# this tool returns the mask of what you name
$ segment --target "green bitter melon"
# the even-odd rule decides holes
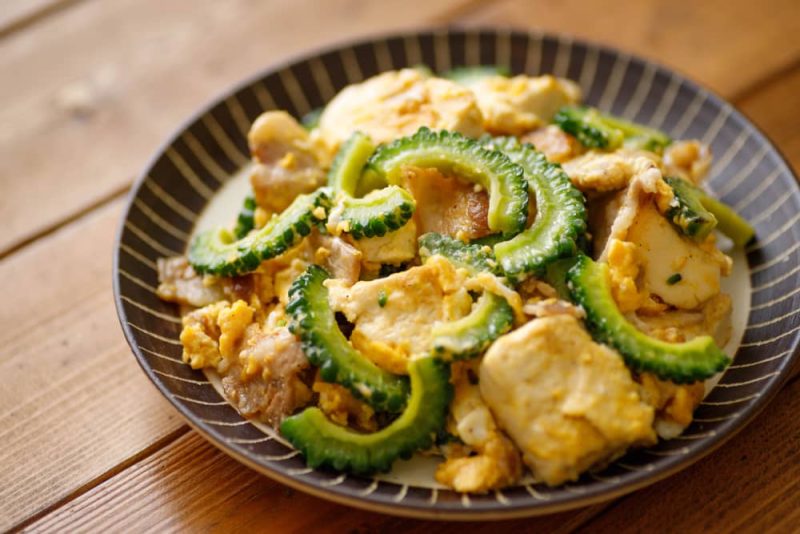
[[[408,382],[405,377],[393,374],[381,369],[353,347],[340,330],[328,301],[328,290],[322,283],[330,276],[321,266],[311,265],[294,281],[289,290],[289,302],[286,309],[291,318],[290,330],[300,338],[304,353],[312,365],[319,367],[322,379],[346,387],[358,398],[362,399],[376,410],[397,413],[405,406],[408,394]]]
[[[312,407],[284,420],[280,427],[282,435],[303,454],[308,465],[313,468],[328,467],[340,471],[364,475],[389,471],[394,461],[399,458],[408,459],[416,451],[430,447],[444,426],[453,390],[449,382],[449,365],[434,356],[425,356],[412,361],[408,368],[411,385],[411,392],[405,409],[401,415],[386,427],[374,433],[360,433],[331,422],[319,408]]]
[[[566,275],[568,287],[574,302],[582,307],[586,314],[586,324],[595,340],[610,345],[622,355],[628,367],[637,372],[652,372],[660,378],[678,383],[688,383],[709,378],[726,367],[731,359],[718,347],[710,336],[700,336],[684,343],[670,343],[653,338],[640,331],[623,316],[611,295],[607,264],[596,263],[587,256],[580,255]]]

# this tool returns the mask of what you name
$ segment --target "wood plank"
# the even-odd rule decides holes
[[[4,530],[56,502],[182,427],[183,421],[154,388],[141,371],[122,336],[111,296],[111,249],[117,220],[121,212],[121,202],[115,202],[0,262],[0,279],[6,281],[0,308],[0,375],[2,382],[0,392],[0,503],[0,530]]]
[[[275,0],[268,2],[230,0],[225,2],[181,0],[166,3],[159,0],[121,0],[113,2],[84,2],[0,41],[0,101],[0,134],[0,219],[5,229],[0,237],[0,254],[61,222],[71,215],[123,190],[165,138],[194,111],[233,83],[291,55],[349,36],[391,30],[443,16],[466,0],[432,0],[422,3],[393,0],[378,3],[361,0],[321,2],[314,0]],[[30,209],[30,201],[35,198],[37,210]]]
[[[737,106],[768,134],[792,165],[796,173],[800,173],[800,122],[800,106],[798,100],[800,93],[800,66],[772,83],[736,102]]]
[[[2,0],[2,10],[0,10],[0,37],[4,36],[14,31],[18,31],[32,23],[42,19],[60,9],[65,8],[79,0]]]
[[[786,37],[800,33],[800,19],[796,0],[765,0],[755,5],[749,0],[711,0],[702,2],[667,0],[619,0],[612,2],[603,0],[501,0],[497,2],[478,4],[477,8],[462,19],[468,25],[511,25],[515,27],[533,27],[544,30],[569,34],[622,48],[669,65],[714,89],[725,97],[732,97],[747,89],[754,83],[791,64],[800,57],[800,40]]]
[[[423,534],[432,531],[444,533],[518,531],[568,532],[599,511],[601,506],[538,518],[490,523],[448,523],[404,519],[345,507],[292,490],[241,465],[217,450],[192,431],[144,460],[122,472],[30,526],[30,530],[43,532],[104,531],[113,526],[115,530],[132,532],[181,530],[190,525],[192,531],[250,532],[257,531],[292,532],[402,532]]]
[[[140,463],[129,468],[35,523],[34,528],[44,530],[102,529],[111,518],[122,518],[126,529],[162,528],[190,525],[199,529],[253,529],[263,525],[300,529],[330,526],[340,529],[394,530],[431,528],[426,522],[411,522],[343,508],[288,489],[244,468],[192,435],[184,438]],[[772,528],[788,527],[797,502],[791,487],[782,490],[780,481],[793,482],[798,426],[792,417],[796,407],[785,402],[795,396],[800,381],[796,381],[787,392],[783,393],[757,421],[717,453],[679,477],[677,482],[665,481],[667,490],[647,490],[648,497],[631,496],[632,503],[614,507],[608,514],[621,522],[634,510],[656,507],[662,517],[670,517],[689,502],[700,502],[720,491],[736,492],[726,473],[735,473],[738,480],[749,480],[747,487],[769,485],[769,491],[756,493],[744,501],[713,500],[718,509],[707,506],[704,513],[722,514],[725,522],[739,509],[762,509],[767,495],[775,501],[769,505],[786,512],[786,522],[777,514],[764,515],[761,520]],[[794,73],[782,82],[773,84],[743,101],[741,105],[782,147],[791,147],[787,154],[796,166],[800,163],[800,152],[795,145],[797,113],[784,105],[798,89],[800,74]],[[600,510],[593,509],[517,524],[513,522],[503,526],[539,526],[543,529],[579,525]],[[666,505],[659,502],[660,494],[666,491],[671,495],[691,494],[679,502]],[[435,524],[438,529],[463,529],[463,525]],[[660,526],[656,521],[642,524],[643,528]],[[769,482],[778,470],[781,477],[777,483]],[[772,462],[779,464],[774,470],[762,470]],[[308,511],[313,509],[318,520],[310,521]],[[612,522],[607,528],[619,528],[620,524]],[[722,487],[706,485],[708,479]],[[601,526],[610,520],[604,514]],[[642,512],[640,520],[650,517]]]
[[[668,527],[671,532],[711,531],[716,532],[795,532],[800,522],[800,428],[796,415],[800,409],[800,381],[794,380],[758,418],[737,436],[708,457],[686,470],[659,483],[619,501],[591,523],[592,532],[656,532]]]
[[[257,30],[270,8],[237,2],[216,8],[196,7],[161,11],[156,25],[155,2],[121,2],[112,9],[78,6],[82,15],[71,19],[71,10],[41,23],[53,36],[36,26],[0,44],[0,71],[21,74],[3,77],[0,92],[7,104],[0,112],[5,128],[0,134],[0,219],[16,239],[0,244],[1,250],[122,189],[151,148],[191,110],[219,89],[270,61],[256,52],[269,49],[275,58],[307,44],[330,40],[336,29],[321,35],[304,27],[276,28],[274,47]],[[0,502],[6,504],[0,518],[0,530],[61,500],[147,449],[181,426],[176,413],[166,405],[138,369],[121,337],[110,297],[110,249],[119,203],[114,203],[0,262],[0,273],[7,282],[6,298],[0,306],[0,377],[0,419],[4,469],[0,470]],[[408,523],[338,507],[298,493],[282,496],[285,490],[215,452],[193,478],[175,478],[170,490],[159,489],[143,514],[165,507],[157,520],[172,512],[181,526],[195,520],[209,529],[230,524],[247,528],[267,524],[266,511],[298,521],[312,510],[322,509],[330,524],[354,527],[400,529]],[[796,100],[800,77],[795,71],[788,89],[779,83],[742,101],[742,107],[784,147],[797,168],[800,158],[795,115],[787,104]],[[331,24],[346,31],[382,17],[399,24],[426,9],[411,3],[395,18],[386,3],[348,26],[334,15]],[[244,15],[251,16],[236,32],[254,39],[230,65],[223,49],[241,48],[241,39],[201,20],[210,8],[227,27]],[[226,465],[216,485],[232,484],[226,491],[191,492],[218,464]],[[106,521],[101,511],[128,502],[118,495],[110,505],[94,500],[93,521]],[[776,486],[771,489],[778,506],[797,508],[797,501]],[[194,506],[179,499],[186,492],[213,510],[183,513]],[[121,43],[108,41],[107,34],[95,29],[112,26]],[[86,494],[87,498],[134,468],[138,463]],[[157,464],[147,472],[154,486],[160,476]],[[250,510],[259,521],[239,517],[238,509]],[[117,491],[132,492],[135,480],[128,479]],[[62,531],[81,526],[74,522],[54,524]],[[13,227],[12,212],[29,212]],[[783,454],[779,448],[764,446],[764,454]],[[133,525],[151,525],[147,517],[138,517]],[[755,24],[757,35],[765,14],[757,14]],[[186,56],[201,58],[191,65],[182,65]],[[10,470],[4,467],[17,458],[26,458]],[[36,216],[29,208],[31,198],[37,198]],[[53,512],[61,519],[69,504]],[[277,500],[290,510],[269,507]],[[326,17],[328,5],[314,7]],[[210,445],[193,443],[190,452]],[[174,456],[158,456],[165,462],[177,461]],[[784,420],[791,434],[798,427]],[[338,516],[355,518],[344,525]],[[125,128],[125,142],[117,132]],[[125,72],[113,69],[125,63]],[[52,367],[62,370],[53,378]],[[732,11],[742,13],[735,1]],[[142,72],[151,64],[155,72]],[[777,0],[767,0],[774,10]]]

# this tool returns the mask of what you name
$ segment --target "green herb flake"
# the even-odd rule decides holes
[[[378,295],[378,304],[381,308],[385,307],[386,304],[388,299],[386,292],[382,289],[381,289]]]
[[[676,273],[668,277],[666,281],[668,285],[673,285],[681,281],[682,277],[680,273]]]

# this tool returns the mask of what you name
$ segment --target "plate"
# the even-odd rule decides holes
[[[236,86],[188,121],[154,156],[133,188],[119,230],[114,260],[114,292],[121,326],[136,358],[151,381],[199,433],[226,453],[266,475],[305,492],[345,504],[398,515],[473,520],[506,518],[544,514],[606,500],[648,485],[692,464],[729,439],[767,405],[787,378],[798,353],[800,335],[800,188],[785,160],[762,132],[723,99],[667,68],[620,51],[563,36],[496,30],[442,30],[375,38],[334,48],[266,71]],[[710,144],[715,155],[708,188],[744,216],[756,227],[757,239],[745,251],[747,270],[737,284],[736,305],[751,303],[734,362],[696,411],[694,423],[678,438],[630,453],[600,472],[584,475],[579,481],[552,488],[530,482],[484,495],[462,495],[408,475],[368,478],[307,468],[300,454],[279,438],[244,418],[222,398],[207,376],[181,363],[180,320],[177,308],[156,298],[156,258],[182,253],[201,213],[225,182],[249,161],[246,134],[252,121],[266,109],[286,109],[297,117],[325,103],[342,87],[389,69],[425,64],[440,72],[459,65],[501,64],[509,66],[513,73],[554,74],[578,81],[588,104],[663,130],[675,138],[698,138]]]

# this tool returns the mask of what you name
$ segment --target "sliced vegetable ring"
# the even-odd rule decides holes
[[[447,360],[458,360],[476,357],[486,350],[493,341],[510,330],[514,322],[514,311],[505,298],[485,291],[474,306],[470,314],[458,320],[435,326],[431,332],[433,339],[433,351]]]
[[[363,400],[378,411],[399,412],[405,406],[408,394],[408,382],[405,377],[392,374],[378,367],[353,347],[340,330],[328,301],[328,290],[322,283],[330,276],[323,268],[313,264],[294,281],[289,290],[289,302],[285,308],[291,317],[290,330],[300,337],[304,353],[312,365],[319,367],[322,379],[346,387],[358,398]]]
[[[319,408],[308,408],[299,414],[285,419],[280,428],[281,433],[295,447],[301,451],[310,467],[316,468],[324,466],[343,471],[360,474],[389,471],[394,461],[399,458],[408,459],[415,451],[430,447],[437,434],[444,426],[452,391],[449,381],[449,366],[433,355],[416,359],[409,364],[411,394],[404,412],[388,426],[374,433],[362,434],[331,422]]]
[[[341,147],[334,160],[328,175],[328,185],[332,190],[337,204],[331,213],[328,228],[334,235],[345,231],[355,239],[382,236],[405,225],[412,216],[416,204],[414,198],[405,190],[394,185],[371,191],[362,198],[354,198],[362,177],[362,170],[375,148],[369,137],[361,132],[355,132]]]
[[[679,178],[668,177],[664,179],[671,187],[675,196],[669,210],[666,215],[684,234],[699,239],[705,238],[715,227],[730,238],[736,246],[744,246],[754,237],[755,231],[749,223],[728,206],[719,200],[708,195],[702,189],[687,181]]]
[[[548,264],[559,259],[572,256],[579,252],[587,231],[587,214],[583,194],[574,187],[566,174],[559,165],[548,162],[543,154],[537,151],[530,144],[520,144],[514,137],[486,138],[482,140],[485,145],[501,151],[524,169],[527,182],[536,199],[537,217],[530,227],[512,239],[494,245],[494,253],[504,272],[512,278],[519,279],[528,274],[540,275]]]
[[[653,338],[640,331],[626,319],[617,307],[610,290],[607,264],[597,263],[582,254],[567,273],[567,284],[573,300],[583,308],[586,314],[586,324],[595,339],[611,346],[620,352],[629,368],[638,372],[652,372],[662,379],[682,383],[688,383],[709,378],[726,367],[731,359],[718,347],[710,336],[701,336],[682,343],[670,343]]]
[[[717,225],[716,217],[702,205],[697,188],[685,180],[673,177],[665,177],[664,180],[672,189],[674,196],[665,215],[682,233],[697,240],[704,240]]]
[[[660,152],[672,142],[671,138],[661,131],[638,124],[601,112],[595,108],[584,106],[565,106],[556,113],[553,120],[562,130],[574,136],[586,147],[612,150],[624,146],[656,152]]]
[[[336,235],[342,231],[349,233],[354,239],[382,236],[405,225],[413,214],[416,204],[414,198],[405,190],[397,186],[390,186],[375,190],[361,198],[345,197],[340,198],[338,206],[331,211],[328,227]]]
[[[482,147],[478,142],[455,132],[441,131],[437,133],[423,126],[412,136],[398,139],[388,144],[380,146],[369,159],[367,172],[375,173],[391,184],[401,185],[403,168],[410,167],[435,168],[480,185],[489,192],[488,227],[495,232],[501,232],[508,236],[515,235],[524,229],[527,218],[528,189],[522,168],[514,163],[503,153]]]
[[[238,239],[245,237],[255,226],[254,215],[257,207],[255,199],[253,195],[247,195],[244,200],[242,207],[237,218],[237,222],[234,231],[234,236]]]
[[[188,252],[188,260],[196,272],[221,276],[235,276],[256,270],[261,262],[281,254],[296,244],[305,236],[309,234],[313,225],[319,221],[315,215],[318,208],[327,209],[330,205],[330,199],[324,190],[318,190],[312,193],[298,196],[280,215],[274,216],[264,227],[240,239],[236,240],[232,232],[225,228],[212,229],[199,234],[193,239]]]
[[[465,268],[472,275],[482,272],[496,273],[498,269],[496,261],[490,247],[486,245],[468,244],[456,239],[437,233],[432,232],[423,235],[418,238],[420,258],[424,261],[429,257],[437,254],[446,258],[458,268]]]

